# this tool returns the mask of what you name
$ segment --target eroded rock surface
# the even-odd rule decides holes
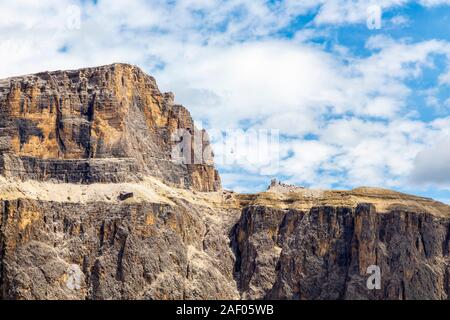
[[[197,130],[186,108],[174,104],[173,95],[160,93],[154,79],[132,65],[115,65],[71,71],[48,72],[0,81],[0,298],[5,299],[448,299],[450,286],[450,207],[433,200],[381,189],[363,188],[347,191],[313,190],[277,183],[263,193],[247,195],[221,190],[220,179],[210,157],[197,164],[174,162],[173,147],[182,140],[179,131],[201,137],[200,150],[207,155],[210,150],[206,132]],[[381,290],[367,289],[367,268],[374,265],[381,269]]]
[[[228,245],[228,239],[222,225],[195,214],[196,207],[185,204],[175,205],[148,203],[118,203],[114,204],[98,203],[81,204],[75,203],[55,203],[32,200],[2,201],[0,208],[3,212],[2,231],[2,297],[9,299],[220,299],[235,299],[239,297],[233,278],[233,254]]]
[[[356,208],[326,206],[314,207],[307,211],[271,209],[266,207],[254,206],[246,208],[235,231],[235,244],[237,255],[236,271],[240,290],[244,298],[257,299],[436,299],[447,299],[449,292],[449,242],[450,238],[449,219],[436,218],[428,213],[411,211],[405,208],[399,208],[383,214],[378,213],[372,204],[359,204]],[[366,283],[368,278],[367,269],[373,265],[381,269],[381,290],[368,290]]]
[[[169,183],[202,191],[218,191],[221,187],[219,176],[213,165],[213,158],[209,148],[208,137],[204,131],[196,129],[189,113],[183,106],[175,105],[173,94],[160,92],[154,79],[136,67],[124,64],[116,64],[107,66],[77,70],[49,72],[0,80],[0,171],[2,175],[21,178],[50,179],[66,182],[115,182],[139,177],[138,173],[156,176]],[[186,132],[200,140],[200,154],[204,159],[183,164],[172,161],[173,147]],[[109,161],[112,157],[122,161]],[[126,170],[131,176],[123,175]]]

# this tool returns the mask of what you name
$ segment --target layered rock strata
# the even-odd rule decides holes
[[[0,80],[0,173],[6,176],[39,179],[53,179],[65,182],[112,182],[127,180],[126,170],[136,179],[136,173],[155,176],[175,185],[202,191],[218,191],[221,187],[219,176],[213,165],[213,159],[206,133],[196,128],[189,113],[183,106],[175,105],[173,94],[160,92],[154,79],[132,65],[116,64],[107,66],[69,71],[47,72],[31,75]],[[200,144],[201,161],[173,161],[174,146],[189,133],[192,138],[199,137],[196,145]],[[190,149],[193,153],[194,141]]]
[[[448,299],[450,291],[450,206],[432,200],[382,189],[360,188],[349,191],[313,190],[277,183],[263,193],[247,195],[221,190],[219,176],[212,163],[212,155],[198,163],[177,161],[179,143],[186,138],[190,157],[198,147],[203,154],[211,153],[206,133],[196,129],[187,109],[173,103],[173,95],[160,93],[154,80],[135,67],[121,64],[71,71],[48,72],[0,81],[0,299],[330,299]],[[372,265],[380,269],[380,288],[373,290],[367,286],[368,270]],[[195,143],[192,136],[201,136],[201,144]]]

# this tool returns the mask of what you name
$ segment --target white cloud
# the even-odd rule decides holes
[[[413,160],[432,134],[432,130],[420,121],[404,120],[396,120],[389,123],[383,121],[373,122],[352,118],[330,121],[321,131],[318,142],[322,148],[330,151],[324,162],[322,158],[314,162],[315,167],[309,163],[308,169],[315,168],[314,174],[305,177],[301,174],[295,176],[303,183],[316,183],[321,180],[321,176],[335,176],[328,182],[344,186],[367,185],[375,186],[398,187],[403,182],[413,168]],[[289,173],[290,164],[285,164],[284,173],[295,175],[296,167]],[[290,163],[297,163],[297,153],[294,153]],[[324,175],[319,170],[326,171]]]
[[[397,113],[401,106],[398,101],[392,98],[381,97],[377,97],[367,103],[366,107],[366,111],[367,115],[383,117],[391,117]]]
[[[368,18],[367,13],[367,9],[371,6],[375,5],[380,7],[382,10],[386,10],[404,5],[410,1],[406,0],[381,0],[377,1],[371,0],[370,1],[364,0],[359,0],[355,1],[351,0],[333,0],[329,1],[325,1],[321,7],[319,12],[315,19],[316,24],[331,24],[354,23],[364,22]]]
[[[194,114],[201,110],[202,115],[208,117],[214,127],[226,128],[236,126],[241,120],[265,121],[267,125],[281,126],[285,129],[294,131],[305,130],[299,127],[285,127],[282,122],[276,123],[275,119],[267,118],[275,115],[284,120],[287,114],[295,113],[304,119],[313,120],[316,114],[322,113],[325,107],[341,96],[339,83],[342,78],[339,74],[338,67],[330,55],[312,47],[299,45],[284,41],[264,41],[217,48],[198,48],[196,52],[182,61],[174,61],[158,75],[159,81],[164,88],[171,87],[177,94],[178,100],[189,105],[193,105],[190,100],[194,99],[197,103],[193,108]],[[217,98],[215,106],[205,105],[209,100],[201,101],[197,94],[202,95],[206,92]]]
[[[419,3],[425,6],[429,7],[443,5],[449,5],[450,3],[450,1],[448,0],[420,0]]]
[[[450,86],[450,71],[446,71],[448,72],[441,74],[441,76],[439,78],[439,82],[441,85],[445,85]]]
[[[429,185],[439,185],[447,187],[450,185],[450,136],[448,136],[434,143],[420,152],[415,159],[414,164],[414,169],[412,172],[412,181],[417,183]]]
[[[398,26],[402,26],[409,25],[411,22],[409,17],[402,15],[397,15],[390,19],[390,21],[393,25]]]
[[[383,13],[412,3],[417,3],[417,1],[409,0],[325,0],[316,2],[320,2],[319,11],[314,21],[317,25],[330,24],[352,24],[365,22],[368,18],[367,9],[372,6],[379,6]],[[420,0],[418,3],[426,7],[430,7],[450,4],[450,0]],[[389,21],[396,25],[400,25],[408,23],[408,19],[403,16],[396,16]]]

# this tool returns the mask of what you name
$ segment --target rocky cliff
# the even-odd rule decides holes
[[[233,230],[233,246],[236,253],[236,277],[242,298],[254,299],[449,299],[450,279],[450,207],[428,199],[405,195],[386,190],[367,188],[360,188],[350,191],[322,191],[300,190],[283,194],[270,192],[254,196],[249,205],[244,207],[241,217]],[[381,289],[368,291],[367,282],[370,275],[366,272],[370,266],[378,266],[381,271]]]
[[[380,189],[362,188],[349,191],[328,191],[312,190],[278,183],[261,194],[244,195],[222,190],[219,176],[214,167],[206,133],[195,128],[191,117],[184,107],[174,104],[173,95],[160,93],[154,80],[135,67],[122,64],[72,71],[47,72],[0,81],[0,298],[7,299],[448,299],[450,287],[450,207],[432,200]],[[181,162],[174,158],[173,147],[186,137],[201,136],[201,153],[207,157],[199,163]],[[381,269],[381,289],[370,290],[366,285],[370,265]]]
[[[151,174],[177,186],[189,187],[201,191],[216,191],[221,188],[219,176],[213,165],[213,155],[207,153],[209,146],[205,132],[196,129],[189,113],[183,106],[175,105],[173,94],[160,92],[153,78],[143,73],[139,68],[123,64],[69,71],[48,72],[0,81],[0,172],[5,176],[23,179],[52,180],[67,182],[115,182],[139,179],[143,175]],[[200,161],[172,162],[172,147],[187,134],[202,141],[200,156],[207,155]]]

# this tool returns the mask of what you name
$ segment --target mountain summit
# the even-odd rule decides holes
[[[174,94],[160,92],[154,79],[142,72],[139,68],[124,63],[98,67],[68,71],[47,72],[8,79],[0,81],[0,174],[23,179],[54,180],[65,182],[114,182],[138,180],[141,175],[151,175],[178,186],[187,187],[200,191],[216,191],[221,189],[220,178],[214,167],[212,154],[206,161],[185,163],[172,161],[172,151],[181,133],[190,133],[202,140],[200,154],[209,149],[209,143],[206,133],[195,128],[189,112],[183,106],[174,104]]]

